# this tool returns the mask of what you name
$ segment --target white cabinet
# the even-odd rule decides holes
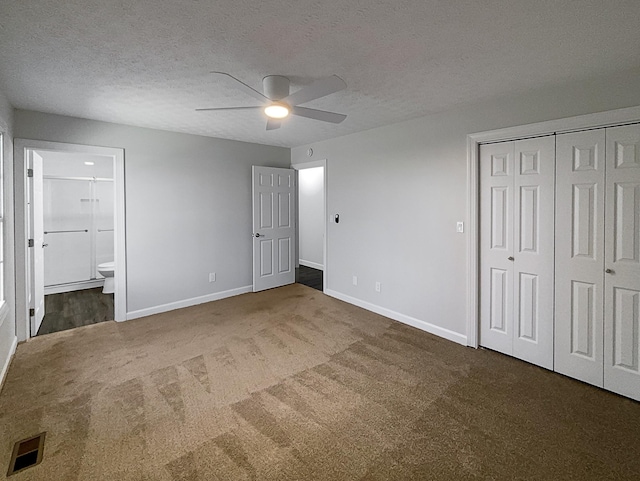
[[[553,369],[554,225],[554,202],[555,144],[554,135],[532,139],[484,145],[480,149],[480,337],[481,345],[550,369]]]

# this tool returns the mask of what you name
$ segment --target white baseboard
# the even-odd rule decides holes
[[[320,264],[310,261],[300,259],[298,264],[308,267],[324,271],[324,265]]]
[[[11,346],[7,355],[3,362],[2,369],[0,372],[0,392],[4,383],[7,372],[11,362],[16,350],[18,341],[17,336],[13,336],[13,340]]]
[[[409,316],[391,310],[365,301],[360,300],[333,290],[327,289],[325,294],[343,301],[384,316],[446,339],[466,346],[467,342],[467,337],[461,334]]]
[[[127,312],[126,319],[130,320],[170,311],[177,309],[188,307],[204,303],[223,299],[250,292],[254,289],[251,285],[225,291],[179,301],[153,307],[130,312]]]

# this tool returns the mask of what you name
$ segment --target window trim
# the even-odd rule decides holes
[[[0,130],[0,224],[2,228],[0,238],[0,327],[9,316],[9,307],[6,298],[6,243],[6,230],[4,210],[5,208],[5,178],[4,174],[5,170],[4,165],[5,132]]]

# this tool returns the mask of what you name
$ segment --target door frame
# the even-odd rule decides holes
[[[30,330],[28,270],[28,238],[27,159],[29,151],[57,151],[105,156],[114,159],[114,183],[115,197],[114,220],[114,246],[115,278],[114,317],[116,321],[125,321],[127,309],[126,268],[125,200],[124,149],[16,138],[14,142],[14,157],[15,175],[14,179],[15,199],[15,256],[16,278],[16,334],[19,341],[28,340],[31,336]]]
[[[34,240],[33,247],[27,250],[28,259],[29,303],[29,308],[34,310],[34,316],[30,316],[30,333],[37,333],[45,315],[44,272],[44,178],[43,174],[44,162],[41,151],[29,150],[27,169],[33,169],[33,174],[28,184],[28,199],[29,209],[27,213],[28,219],[28,238]],[[40,261],[40,265],[36,262],[36,258]],[[40,215],[36,216],[36,210]],[[35,203],[39,200],[39,205]]]
[[[479,302],[479,219],[479,148],[481,144],[518,140],[564,133],[636,123],[640,122],[640,106],[626,108],[577,116],[476,133],[467,135],[467,196],[468,200],[467,217],[467,347],[479,348],[479,331],[480,327]]]
[[[298,171],[300,170],[319,167],[323,167],[323,186],[324,204],[323,208],[324,212],[323,219],[324,219],[323,232],[323,293],[326,293],[328,286],[328,220],[328,171],[326,158],[321,160],[292,164],[290,167],[296,171],[296,259],[296,265],[299,264],[299,213],[298,205],[299,197],[299,186]]]

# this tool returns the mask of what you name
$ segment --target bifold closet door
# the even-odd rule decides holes
[[[555,349],[554,370],[561,373],[597,386],[603,387],[603,331],[604,241],[605,165],[605,129],[587,131],[557,135],[556,178],[556,244]]]
[[[640,400],[640,129],[640,125],[633,125],[606,129],[606,200],[605,223],[606,236],[605,243],[604,307],[604,387],[615,392]]]
[[[480,325],[480,341],[481,345],[547,368],[553,369],[554,230],[554,215],[555,141],[553,136],[480,146],[480,154]]]
[[[480,145],[480,320],[480,345],[506,354],[513,355],[513,280],[514,264],[512,260],[514,255],[513,234],[514,174],[513,170],[515,150],[515,142]]]

